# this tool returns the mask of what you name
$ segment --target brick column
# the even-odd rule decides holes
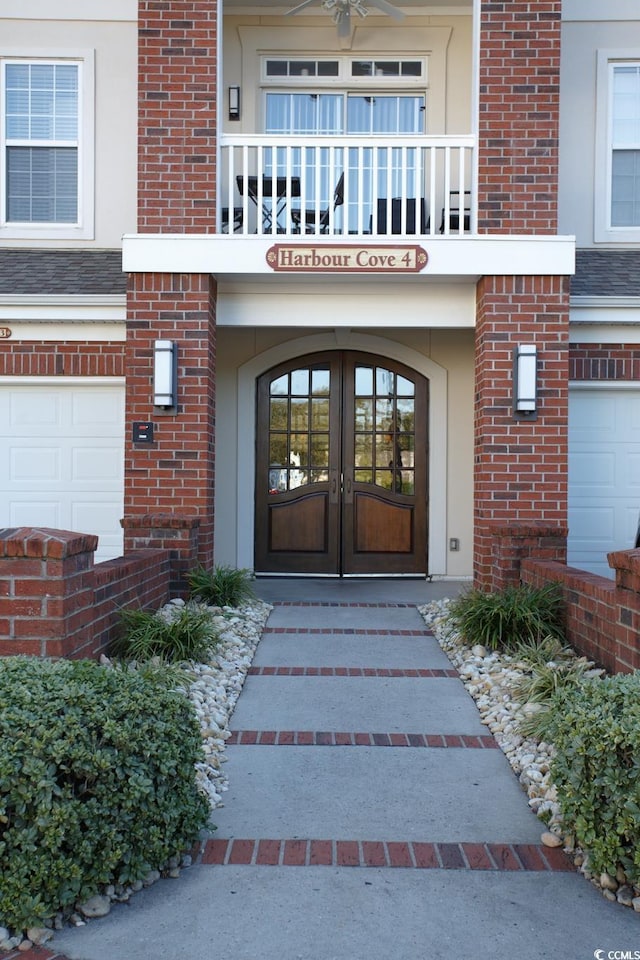
[[[479,587],[489,589],[493,582],[493,559],[492,540],[496,523],[503,526],[516,522],[550,525],[562,528],[567,527],[568,316],[568,277],[485,277],[478,286],[476,346],[474,521],[475,525],[474,578]],[[519,343],[535,343],[538,350],[538,414],[535,420],[514,419],[513,410],[513,349]]]
[[[191,531],[186,538],[170,537],[172,557],[192,563],[193,536],[198,533],[197,558],[207,566],[213,563],[214,456],[215,442],[215,284],[209,275],[168,273],[132,275],[129,282],[126,357],[127,383],[127,430],[125,472],[125,550],[157,543],[157,527],[146,522],[148,515],[172,515],[178,525],[166,528],[170,532],[185,524]],[[216,218],[216,178],[217,16],[215,0],[138,0],[139,42],[138,230],[142,233],[194,234],[214,231]],[[178,344],[178,406],[168,413],[154,408],[152,394],[153,340],[168,339]],[[153,444],[134,444],[131,434],[133,421],[153,421],[155,429]]]
[[[196,519],[199,539],[196,557],[208,567],[213,563],[214,458],[215,432],[215,284],[208,275],[139,274],[132,277],[129,289],[126,357],[127,369],[127,435],[125,445],[125,552],[154,545],[156,538],[150,527],[149,540],[145,543],[140,535],[148,514],[170,514],[184,523]],[[174,415],[153,409],[153,345],[154,339],[169,339],[178,343],[178,406]],[[154,423],[154,439],[152,444],[133,443],[132,422],[149,420]],[[190,538],[185,545],[184,559],[191,559],[192,547]],[[183,555],[174,543],[172,549]]]
[[[531,276],[490,276],[480,279],[477,290],[475,427],[475,584],[488,589],[494,583],[492,539],[496,524],[530,523],[565,528],[567,523],[567,479],[568,277]],[[505,234],[554,235],[557,231],[560,28],[561,0],[494,0],[482,3],[480,33],[480,85],[478,198],[480,231]],[[534,421],[516,420],[513,414],[513,353],[516,345],[534,343],[538,352],[538,416]]]
[[[0,531],[0,655],[24,654],[37,656],[60,657],[69,656],[83,646],[84,636],[93,621],[93,559],[98,537],[57,530],[26,528],[7,528]]]
[[[479,159],[479,230],[494,233],[539,233],[552,234],[557,232],[557,203],[561,0],[483,0],[481,12],[480,52]]]

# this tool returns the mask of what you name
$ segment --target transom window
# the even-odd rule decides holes
[[[4,172],[2,187],[1,232],[15,236],[56,236],[91,236],[93,227],[91,198],[93,186],[92,155],[88,149],[92,134],[92,122],[86,114],[84,105],[86,92],[92,97],[92,77],[83,58],[58,60],[8,58],[0,62],[1,112],[0,144],[2,148]]]

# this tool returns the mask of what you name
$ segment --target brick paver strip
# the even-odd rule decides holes
[[[227,741],[227,745],[328,746],[358,746],[436,748],[463,749],[492,749],[496,741],[491,734],[465,737],[436,734],[406,733],[331,731],[241,731],[231,731]]]
[[[401,867],[415,869],[435,869],[506,872],[558,872],[575,871],[571,859],[560,849],[552,849],[533,844],[489,843],[440,843],[409,841],[399,841],[303,839],[287,839],[233,840],[212,839],[205,841],[201,864],[219,866],[228,864],[264,866]]]
[[[232,843],[231,851],[228,858],[229,865],[249,865],[252,860],[255,844],[255,840],[247,840],[235,839]]]
[[[512,846],[504,844],[487,844],[488,848],[499,870],[514,871],[521,869],[519,860]]]
[[[204,850],[202,856],[202,863],[207,864],[213,864],[220,865],[225,862],[227,851],[229,844],[228,840],[215,839],[207,840],[204,846]]]
[[[333,841],[329,840],[310,840],[309,865],[323,865],[330,866],[334,864]]]
[[[463,843],[461,846],[470,869],[475,870],[495,870],[496,866],[494,862],[483,844],[475,843]]]
[[[355,677],[431,679],[436,678],[449,678],[456,679],[460,676],[454,668],[434,668],[392,669],[386,668],[322,666],[251,666],[248,671],[249,676],[278,677],[297,677],[301,676],[312,677],[334,677],[351,678]]]
[[[439,852],[442,862],[442,866],[446,869],[463,869],[466,865],[461,847],[457,844],[453,843],[444,843],[438,845]]]
[[[360,855],[359,846],[357,841],[337,841],[336,846],[336,861],[338,866],[360,866],[362,861]]]
[[[438,869],[440,865],[435,843],[415,842],[412,844],[416,867],[423,869]]]
[[[387,842],[387,847],[390,865],[394,867],[413,867],[413,862],[411,854],[411,844],[403,842]]]
[[[256,857],[256,864],[261,865],[279,865],[281,845],[279,840],[260,840],[258,846],[258,851]]]
[[[293,840],[285,840],[284,844],[283,865],[288,866],[302,866],[306,864],[307,841],[295,839]]]

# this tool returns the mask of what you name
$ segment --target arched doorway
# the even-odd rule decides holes
[[[353,575],[427,574],[427,458],[428,380],[397,361],[347,350],[313,354],[278,365],[260,376],[257,382],[257,419],[255,519],[255,569],[257,573]]]

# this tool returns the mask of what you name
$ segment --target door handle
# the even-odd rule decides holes
[[[351,470],[345,472],[344,495],[344,502],[347,504],[351,504],[353,501],[352,478]]]
[[[333,469],[330,473],[330,487],[329,502],[333,504],[339,502],[338,488],[338,471]]]

